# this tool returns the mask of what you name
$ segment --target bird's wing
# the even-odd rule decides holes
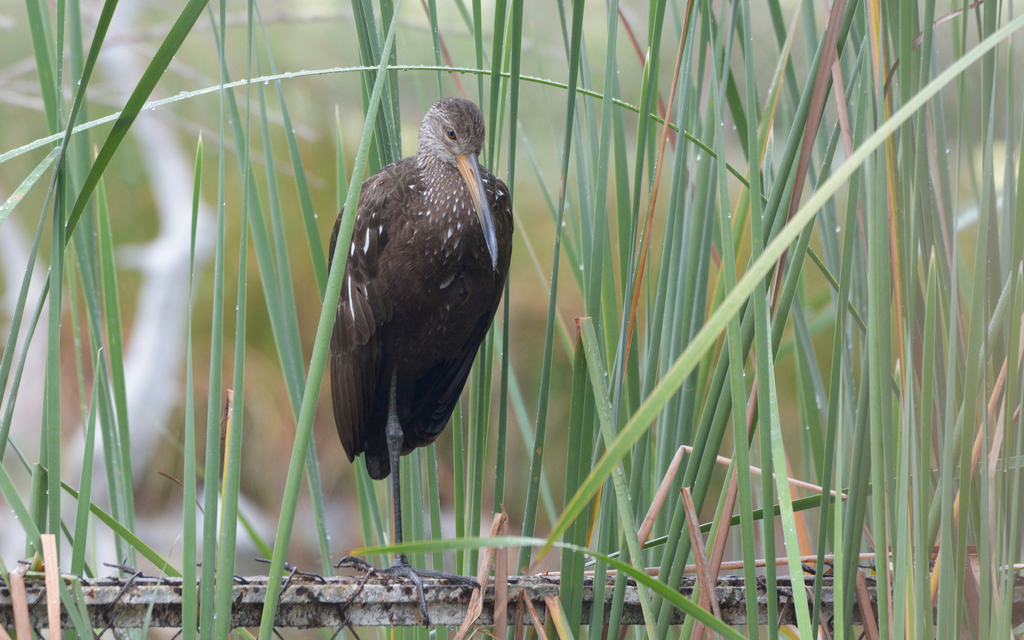
[[[410,414],[402,421],[407,443],[414,447],[424,446],[434,441],[444,429],[460,396],[480,345],[486,335],[491,324],[494,310],[481,316],[463,347],[454,358],[437,363],[430,371],[419,376],[410,407]]]
[[[388,240],[381,213],[388,195],[377,175],[363,183],[330,346],[331,387],[335,420],[341,441],[350,461],[364,450],[364,430],[369,411],[373,407],[381,373],[382,355],[377,337],[380,326],[387,321],[391,313],[381,295],[376,281],[380,252]],[[339,215],[331,237],[330,254],[332,262],[343,215]]]

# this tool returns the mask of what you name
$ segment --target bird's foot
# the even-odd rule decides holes
[[[459,583],[475,589],[481,589],[479,582],[474,578],[441,571],[420,569],[412,567],[404,554],[396,554],[392,565],[386,569],[377,569],[361,558],[354,556],[347,556],[341,559],[334,567],[339,568],[347,568],[364,571],[369,574],[391,577],[399,577],[408,579],[417,589],[419,596],[422,615],[426,626],[430,625],[429,617],[422,583],[422,579],[441,580]]]

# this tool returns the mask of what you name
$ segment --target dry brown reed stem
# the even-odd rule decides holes
[[[525,603],[531,617],[531,621],[540,640],[547,640],[546,632],[545,632],[544,627],[531,600],[525,598],[521,593],[521,602]]]
[[[861,618],[865,636],[870,640],[878,640],[879,634],[877,623],[874,616],[874,612],[871,607],[871,601],[868,592],[866,578],[862,569],[858,569],[856,576],[856,589],[858,602],[861,609]]]
[[[29,565],[24,564],[11,571],[8,575],[8,583],[10,587],[14,613],[15,629],[18,638],[32,638],[32,632],[29,617],[29,611],[27,599],[27,594],[24,582],[24,573],[29,569]]]
[[[823,492],[823,487],[792,478],[787,478],[788,483],[792,486],[809,490],[819,494]],[[733,462],[730,458],[722,456],[717,456],[716,461],[720,464],[728,466]],[[758,475],[762,475],[762,470],[758,467],[751,465],[750,468],[751,473]],[[683,448],[692,453],[693,448],[683,444]],[[834,497],[838,494],[833,490],[828,491]],[[844,493],[840,497],[845,500],[848,496]],[[776,477],[774,473],[772,477]]]
[[[671,485],[681,463],[686,447],[680,446],[672,460],[653,499],[650,507],[642,522],[638,532],[639,545],[642,550],[653,528],[655,521],[671,488]]]
[[[525,635],[524,612],[526,609],[525,604],[525,593],[520,591],[518,598],[519,602],[518,603],[514,631],[514,640],[523,640]]]
[[[41,539],[46,590],[48,623],[50,629],[61,629],[61,608],[59,590],[60,585],[59,562],[55,534],[42,534]]]
[[[479,562],[477,580],[480,585],[480,589],[474,589],[463,623],[455,636],[455,640],[464,640],[472,633],[474,624],[483,611],[483,599],[497,549],[488,546],[484,550]],[[494,515],[490,532],[490,537],[501,537],[507,533],[508,525],[508,515],[502,512]],[[498,604],[504,602],[498,598],[496,582],[495,605],[496,610],[495,621],[498,622],[497,610]],[[502,580],[507,592],[507,575]]]
[[[691,547],[697,570],[697,579],[700,590],[699,602],[702,608],[713,613],[717,619],[721,619],[721,613],[715,593],[715,586],[716,580],[712,578],[708,565],[706,556],[703,536],[693,500],[688,487],[682,487],[681,492],[688,531],[691,542]],[[710,640],[713,640],[713,634],[702,623],[696,622],[692,628],[690,638],[697,639],[704,635]]]

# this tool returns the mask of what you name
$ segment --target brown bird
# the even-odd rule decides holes
[[[331,342],[330,361],[333,408],[339,436],[350,461],[362,453],[371,479],[391,477],[395,543],[403,542],[398,458],[435,440],[445,428],[467,379],[473,360],[499,305],[510,261],[513,227],[508,186],[477,163],[485,138],[485,123],[478,106],[464,99],[446,98],[431,106],[421,124],[417,155],[391,163],[362,184],[351,243]],[[420,577],[455,579],[478,587],[473,578],[411,568],[404,554],[396,554],[391,567],[381,573],[408,577],[419,589],[423,615],[429,625]],[[334,227],[330,248],[332,261],[343,211]],[[341,563],[369,569],[363,560],[348,558]]]

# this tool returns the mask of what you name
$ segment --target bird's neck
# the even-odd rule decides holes
[[[464,181],[458,169],[451,164],[431,155],[425,156],[417,156],[417,162],[420,173],[420,179],[424,192],[424,198],[437,207],[446,208],[451,202],[453,198],[463,198],[469,203],[469,193]],[[452,211],[453,215],[458,213],[457,209]]]
[[[441,159],[430,153],[424,153],[420,152],[416,157],[417,166],[424,175],[428,175],[432,173],[439,175],[446,175],[450,173],[458,174],[458,169],[452,164]]]

